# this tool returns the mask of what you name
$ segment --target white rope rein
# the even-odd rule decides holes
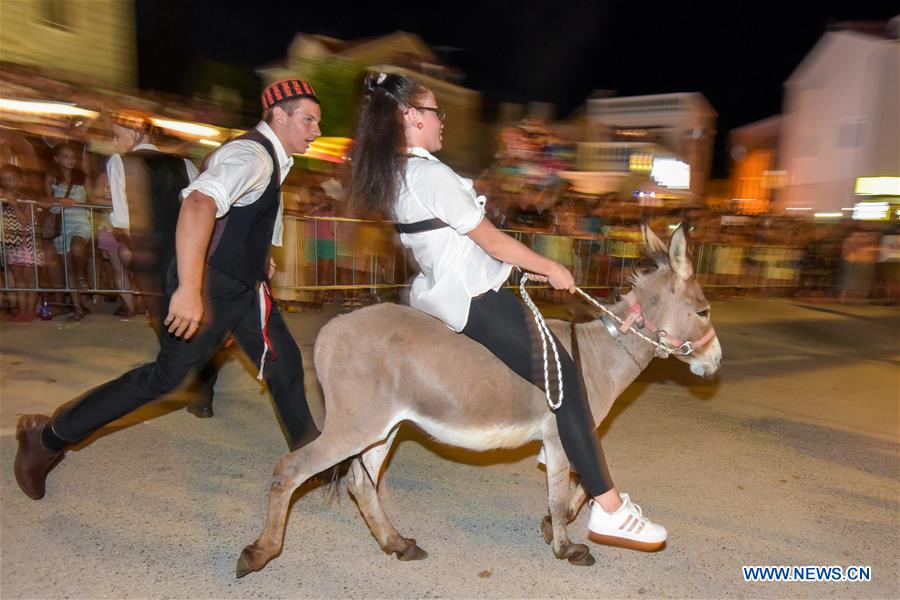
[[[560,359],[556,343],[543,317],[526,290],[525,284],[531,277],[530,273],[524,272],[520,281],[520,296],[531,311],[541,339],[543,358],[543,368],[545,387],[545,398],[551,410],[557,411],[562,405],[564,393]],[[558,377],[558,393],[555,403],[551,395],[549,379],[547,344],[548,339],[555,358]]]

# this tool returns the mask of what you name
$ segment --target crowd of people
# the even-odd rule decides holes
[[[518,237],[547,256],[572,268],[581,285],[603,288],[617,287],[627,281],[627,271],[641,255],[639,224],[644,221],[657,231],[664,231],[683,221],[691,224],[691,242],[696,274],[711,294],[796,295],[845,302],[883,301],[894,303],[900,301],[900,228],[895,223],[855,221],[821,222],[809,218],[765,215],[755,216],[722,214],[704,207],[646,208],[614,194],[591,197],[564,189],[541,204],[522,205],[517,197],[499,192],[488,206],[488,217],[501,228],[517,232]],[[489,198],[491,189],[489,177],[484,177]]]
[[[585,196],[558,185],[525,205],[522,198],[498,183],[496,170],[488,170],[475,184],[490,199],[486,206],[488,218],[542,254],[572,268],[581,286],[613,289],[627,281],[627,272],[640,255],[639,222],[646,219],[658,231],[685,220],[691,223],[697,272],[711,293],[795,294],[847,302],[900,300],[898,230],[892,224],[856,222],[820,223],[804,218],[724,215],[701,207],[669,209],[640,208],[615,195]],[[27,144],[39,169],[16,166],[30,161],[15,158],[0,166],[0,196],[2,202],[4,310],[6,321],[20,322],[61,317],[79,321],[101,302],[119,300],[115,315],[128,319],[146,312],[141,295],[122,290],[134,290],[128,249],[117,240],[106,162],[108,158],[91,152],[76,139],[52,139],[3,130],[4,157],[22,156],[15,149]],[[301,275],[290,284],[307,288],[303,303],[314,308],[338,300],[348,309],[396,295],[396,287],[404,284],[411,273],[390,224],[350,214],[345,197],[341,168],[321,173],[307,172],[285,187],[285,220],[303,247],[291,260],[300,263]],[[119,294],[97,293],[104,290],[120,290]]]
[[[475,188],[488,199],[485,213],[491,221],[542,254],[572,268],[580,286],[611,289],[627,283],[627,273],[640,254],[639,222],[646,220],[659,232],[685,220],[690,223],[697,274],[711,293],[800,294],[843,301],[900,300],[898,230],[890,223],[844,221],[827,223],[803,217],[730,215],[705,206],[670,203],[648,207],[620,194],[590,195],[575,192],[559,172],[572,168],[571,146],[541,120],[529,119],[501,129],[495,163],[475,180]],[[128,223],[116,222],[107,164],[114,151],[107,119],[90,122],[73,117],[54,126],[0,127],[0,201],[2,205],[2,289],[0,305],[5,320],[19,322],[60,317],[80,321],[101,303],[119,301],[115,314],[127,319],[146,312],[142,296],[135,293],[129,246],[121,244]],[[347,309],[393,297],[414,273],[390,223],[349,211],[346,196],[347,164],[320,163],[306,169],[295,169],[282,187],[286,234],[294,246],[277,257],[294,272],[277,274],[274,286],[285,298],[313,307],[340,300]],[[198,146],[156,130],[153,139],[167,152],[191,157],[202,168]],[[30,78],[11,73],[12,85],[27,85]],[[199,118],[187,108],[177,114]]]

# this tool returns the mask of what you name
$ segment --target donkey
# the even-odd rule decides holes
[[[594,563],[587,545],[571,543],[566,530],[586,499],[580,484],[570,490],[570,467],[558,435],[555,418],[547,406],[543,392],[514,373],[484,347],[447,329],[440,321],[412,308],[382,303],[335,318],[321,330],[315,344],[314,359],[325,402],[326,415],[321,435],[309,444],[278,459],[269,490],[267,520],[260,536],[243,550],[236,564],[237,578],[262,568],[281,551],[291,494],[309,478],[353,456],[346,483],[381,550],[405,561],[428,557],[414,539],[401,536],[384,513],[378,497],[378,481],[400,423],[410,421],[442,443],[477,451],[516,447],[539,439],[544,444],[550,513],[540,527],[555,556],[581,566]],[[680,357],[698,377],[712,375],[720,365],[721,348],[709,320],[709,305],[692,273],[684,230],[678,227],[668,248],[648,227],[643,228],[645,250],[658,268],[632,274],[633,289],[609,309],[624,320],[636,304],[645,307],[642,316],[659,327],[657,335],[708,341],[701,350]],[[587,395],[596,426],[606,417],[614,401],[651,362],[656,348],[633,333],[616,336],[603,319],[576,324],[554,320],[546,322],[567,349],[571,351],[571,330],[576,332]]]

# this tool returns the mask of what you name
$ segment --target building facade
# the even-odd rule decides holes
[[[586,104],[585,125],[586,144],[652,144],[654,156],[676,159],[689,165],[690,173],[689,191],[696,197],[702,196],[710,174],[715,133],[716,112],[701,93],[674,93],[625,97],[608,97],[588,99]]]
[[[133,2],[129,0],[14,0],[0,2],[0,61],[37,66],[60,75],[61,79],[77,79],[91,82],[94,86],[115,89],[131,88],[137,85],[137,62]]]
[[[887,27],[880,33],[865,32],[851,28],[829,31],[820,40],[785,83],[780,164],[785,173],[785,186],[778,198],[778,208],[784,210],[839,211],[853,207],[861,198],[856,189],[861,178],[900,178],[900,45],[894,28]]]

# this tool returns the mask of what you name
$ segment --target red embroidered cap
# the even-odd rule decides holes
[[[310,84],[300,79],[287,79],[270,84],[263,92],[262,97],[262,103],[263,111],[267,111],[271,107],[280,102],[286,100],[305,97],[314,99],[318,102],[315,92]]]

